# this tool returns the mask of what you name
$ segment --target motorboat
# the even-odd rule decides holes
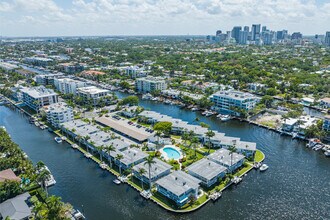
[[[85,219],[87,218],[78,210],[77,210],[72,214],[74,218],[74,219],[78,220]]]
[[[221,121],[226,122],[224,121],[228,121],[232,118],[231,117],[230,115],[221,115],[221,117],[219,117]]]
[[[270,167],[266,164],[263,164],[259,169],[261,171],[265,171]]]
[[[114,184],[118,185],[122,182],[120,180],[116,179],[112,181],[114,182],[112,183],[116,183]]]
[[[39,127],[40,126],[39,122],[34,122],[35,126]]]
[[[64,141],[68,139],[64,136],[63,136],[60,138]]]
[[[255,162],[253,165],[253,166],[255,169],[259,169],[260,168],[262,164],[259,162]]]
[[[196,111],[200,110],[196,107],[191,108],[192,111]]]
[[[89,153],[85,153],[84,156],[87,158],[91,158],[92,156],[93,155]]]
[[[328,150],[324,152],[325,156],[330,157],[330,150]]]
[[[108,168],[108,165],[103,162],[103,164],[102,162],[99,166],[101,167],[99,168],[106,169]]]
[[[236,184],[240,183],[242,180],[242,178],[237,176],[234,176],[234,177],[231,181]]]
[[[72,144],[71,147],[74,149],[76,149],[80,147],[76,144]]]
[[[62,143],[62,139],[59,137],[55,137],[54,140],[58,143]]]

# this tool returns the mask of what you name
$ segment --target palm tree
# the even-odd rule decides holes
[[[47,198],[48,196],[48,194],[46,182],[50,177],[50,172],[47,170],[45,169],[40,172],[39,173],[37,177],[37,181],[41,183],[42,188],[45,190],[46,196]]]
[[[138,172],[140,176],[141,180],[142,190],[144,190],[143,183],[143,176],[146,172],[147,171],[143,168],[139,168]]]
[[[194,136],[193,136],[191,140],[191,146],[192,146],[194,150],[195,156],[196,158],[197,145],[199,142],[199,141],[198,137]]]
[[[184,146],[186,147],[187,142],[189,139],[189,132],[188,134],[187,130],[185,130],[182,135],[182,139],[184,140]]]
[[[150,154],[149,158],[148,156],[144,164],[144,165],[148,164],[149,172],[149,189],[151,192],[151,186],[152,188],[151,183],[151,165],[156,163],[154,160],[154,156],[153,158]]]
[[[100,146],[97,146],[96,148],[99,154],[101,162],[103,162],[103,156],[102,158],[104,147],[105,149],[104,145]]]
[[[36,165],[36,169],[39,171],[41,171],[41,169],[45,168],[45,164],[41,161],[38,161]]]
[[[212,130],[208,130],[205,134],[208,138],[208,150],[209,148],[208,153],[210,152],[211,143],[211,140],[210,139],[215,136],[215,134]]]
[[[108,153],[109,162],[111,169],[112,167],[112,162],[111,155],[110,155],[113,150],[114,153],[115,149],[113,145],[114,144],[109,144],[111,145],[105,147],[106,152]]]
[[[159,139],[162,133],[161,131],[156,131],[155,137],[156,135],[157,139],[157,143],[159,144]]]
[[[233,155],[236,151],[237,153],[237,150],[235,146],[233,146],[235,145],[231,146],[227,149],[231,152],[228,153],[231,155],[231,167],[233,165],[232,161],[233,159]],[[230,172],[232,173],[232,169]]]
[[[117,161],[119,161],[119,165],[120,177],[121,175],[121,164],[120,160],[124,157],[123,156],[122,154],[117,154],[115,158],[116,158]]]
[[[46,203],[43,203],[38,201],[34,203],[32,211],[34,212],[35,218],[35,219],[39,220],[37,219],[47,219],[48,214],[48,210],[45,204]]]

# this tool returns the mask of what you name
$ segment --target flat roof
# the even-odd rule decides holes
[[[213,97],[213,96],[220,97],[228,98],[236,100],[243,100],[241,101],[248,99],[255,99],[259,98],[250,93],[243,92],[235,90],[228,90],[226,91],[219,91],[210,96]]]
[[[25,93],[34,98],[39,98],[51,96],[55,96],[58,94],[54,92],[54,90],[46,88],[47,87],[41,86],[37,86],[39,87],[28,87],[21,89],[21,92]]]
[[[150,165],[150,174],[151,178],[153,178],[172,168],[172,166],[164,162],[157,158],[154,158],[155,163]],[[149,179],[149,165],[144,163],[141,163],[134,166],[133,169],[134,170],[138,172],[139,172],[139,169],[142,168],[146,171],[143,175],[145,178]]]
[[[88,87],[83,87],[77,88],[77,91],[81,93],[95,94],[102,93],[107,93],[111,91],[104,89],[103,89],[93,86],[86,86]]]
[[[196,189],[198,188],[201,181],[198,179],[182,171],[178,170],[156,181],[156,185],[157,184],[162,187],[174,194],[174,195],[179,196],[188,191],[192,189]]]
[[[245,158],[243,155],[237,153],[233,153],[232,158],[232,164],[231,163],[231,155],[229,150],[225,149],[222,148],[209,155],[207,158],[216,162],[222,164],[226,166],[230,166],[236,163]]]
[[[153,136],[153,133],[150,133],[144,130],[146,129],[142,127],[140,128],[138,128],[134,126],[127,124],[128,120],[122,119],[117,120],[112,118],[113,117],[100,117],[95,119],[98,122],[106,126],[108,126],[138,141],[143,142],[141,141],[146,141],[149,137]]]
[[[137,148],[132,147],[132,148],[127,149],[121,152],[115,151],[114,154],[110,153],[110,155],[115,157],[115,156],[119,154],[123,155],[123,158],[119,161],[127,166],[128,166],[136,162],[149,156],[148,154],[144,152]]]
[[[227,168],[215,162],[205,158],[204,158],[200,160],[196,162],[195,162],[186,168],[187,170],[196,174],[208,180],[212,180],[213,178],[217,176],[221,173],[226,172]]]

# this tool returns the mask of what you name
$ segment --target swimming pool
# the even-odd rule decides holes
[[[162,150],[163,154],[167,160],[168,159],[172,159],[177,160],[181,158],[182,158],[182,154],[180,152],[177,148],[177,147],[170,145],[165,145],[163,149]],[[167,155],[164,155],[165,153]]]

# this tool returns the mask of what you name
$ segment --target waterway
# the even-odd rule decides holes
[[[75,207],[83,210],[88,219],[134,219],[138,220],[165,219],[206,219],[210,220],[217,219],[330,219],[330,159],[325,157],[321,152],[316,152],[305,147],[305,143],[249,124],[237,121],[231,121],[223,123],[212,117],[208,118],[204,117],[197,112],[193,112],[169,105],[141,100],[140,104],[145,108],[188,121],[195,124],[202,122],[209,124],[211,128],[225,133],[229,136],[239,137],[243,140],[256,142],[258,147],[266,154],[266,162],[270,167],[266,172],[262,173],[252,170],[238,186],[234,186],[224,192],[222,197],[215,203],[210,202],[199,210],[189,214],[175,214],[164,210],[152,202],[143,200],[137,191],[127,185],[116,185],[112,183],[114,176],[102,170],[93,162],[84,158],[82,154],[72,148],[66,143],[56,145],[53,134],[39,129],[28,123],[27,119],[19,113],[0,105],[0,125],[4,125],[15,142],[19,144],[34,162],[41,160],[45,162],[52,172],[58,184],[50,188],[50,193],[58,195]],[[201,121],[194,121],[198,117]]]

